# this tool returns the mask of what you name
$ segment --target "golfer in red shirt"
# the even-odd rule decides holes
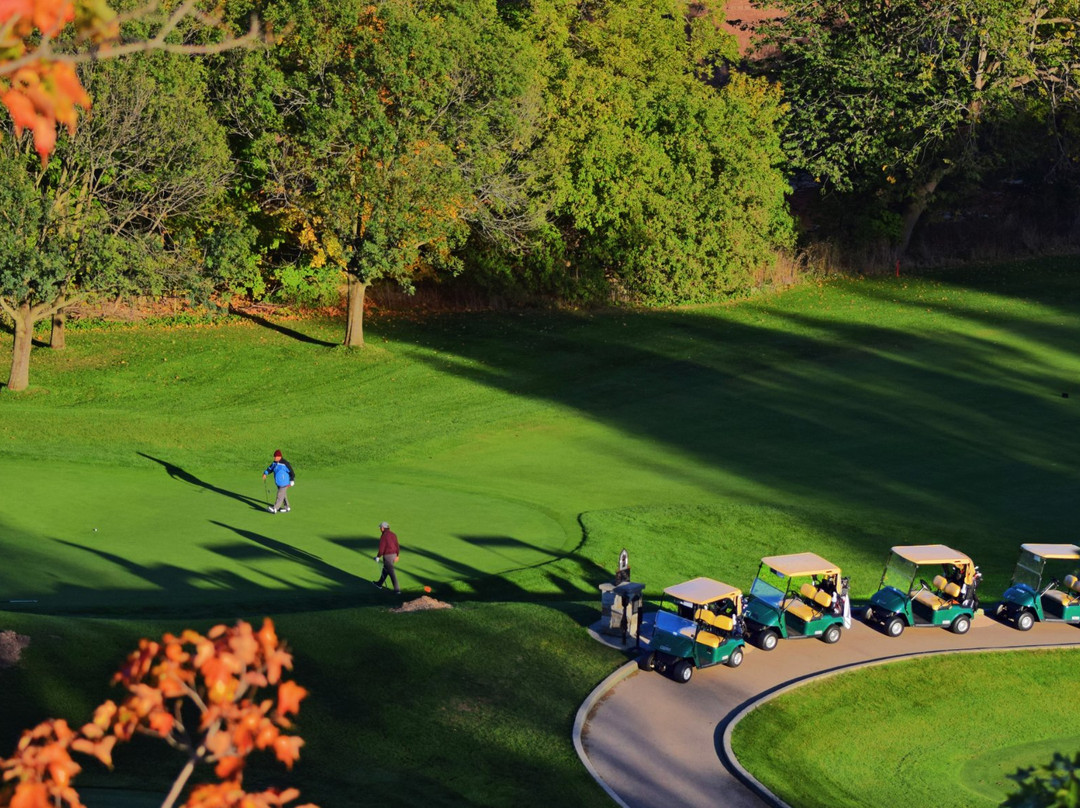
[[[395,533],[391,531],[388,522],[382,522],[380,526],[381,534],[377,554],[374,560],[378,561],[381,559],[383,566],[382,574],[378,580],[372,582],[381,589],[385,580],[389,575],[395,594],[402,594],[396,577],[395,566],[400,553],[398,539]]]

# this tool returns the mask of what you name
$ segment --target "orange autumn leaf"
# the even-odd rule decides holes
[[[293,763],[300,757],[300,749],[303,744],[303,740],[297,736],[292,736],[280,735],[274,742],[274,747],[275,756],[291,770]]]
[[[221,779],[228,779],[242,770],[244,763],[244,758],[239,756],[228,756],[221,759],[215,768],[215,775]]]
[[[290,713],[295,714],[299,712],[300,701],[308,695],[308,691],[294,682],[290,680],[281,683],[278,689],[278,693],[277,712],[279,716],[283,717]]]
[[[79,738],[72,741],[71,748],[76,751],[95,757],[105,765],[112,769],[112,750],[117,740],[117,736],[109,736],[98,741],[94,741],[84,738]],[[87,727],[94,727],[90,723]]]
[[[114,679],[126,689],[126,696],[118,702],[108,700],[95,709],[92,720],[75,733],[63,720],[47,721],[22,734],[15,757],[0,762],[3,780],[16,780],[4,805],[8,808],[83,808],[72,784],[81,767],[70,757],[72,752],[93,756],[110,767],[116,741],[130,739],[136,731],[170,739],[169,743],[187,752],[196,761],[213,765],[216,775],[224,781],[217,785],[195,787],[188,800],[188,808],[274,808],[294,801],[300,794],[294,789],[245,793],[241,782],[247,757],[254,749],[272,749],[277,759],[290,768],[299,757],[303,739],[282,734],[279,727],[290,726],[286,716],[297,712],[308,691],[294,682],[281,681],[270,694],[268,669],[291,666],[291,656],[282,647],[269,619],[257,633],[243,620],[232,628],[214,627],[211,638],[188,630],[179,637],[166,635],[160,644],[143,639]],[[33,76],[24,85],[36,89]]]
[[[269,618],[264,618],[263,624],[256,636],[262,647],[264,654],[268,655],[274,650],[278,648],[279,643],[273,623]]]
[[[37,118],[37,114],[33,104],[26,96],[14,89],[10,89],[0,96],[0,100],[8,110],[13,122],[17,136],[21,134],[22,130],[33,126]]]
[[[10,808],[52,808],[47,787],[41,782],[23,782],[16,786],[15,793],[10,802]]]
[[[236,633],[229,640],[229,646],[241,664],[248,666],[253,665],[256,661],[257,655],[260,650],[260,644],[252,632],[249,624],[243,622],[242,626],[238,626]]]
[[[170,736],[175,726],[175,718],[169,713],[162,711],[158,711],[149,716],[148,721],[149,728],[155,733],[164,738]]]

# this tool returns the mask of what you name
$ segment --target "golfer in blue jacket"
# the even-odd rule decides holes
[[[287,495],[289,487],[294,485],[295,475],[290,463],[284,459],[281,450],[275,450],[272,462],[263,473],[264,481],[268,475],[272,475],[277,489],[277,497],[274,505],[267,507],[270,513],[285,513],[291,510]]]

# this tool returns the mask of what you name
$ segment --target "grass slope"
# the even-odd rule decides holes
[[[339,322],[242,320],[199,328],[133,327],[72,331],[66,351],[35,350],[29,392],[0,394],[5,496],[0,518],[0,601],[37,600],[9,606],[1,624],[34,636],[25,669],[0,672],[0,749],[27,723],[52,713],[78,720],[101,698],[108,671],[140,637],[186,622],[275,614],[298,653],[298,679],[318,682],[300,723],[309,746],[296,773],[312,800],[330,805],[375,788],[381,804],[602,804],[607,800],[573,760],[568,735],[576,705],[621,657],[584,640],[582,628],[598,615],[596,584],[609,578],[622,546],[649,592],[701,573],[746,586],[762,554],[813,549],[843,566],[858,597],[873,591],[890,544],[944,541],[972,555],[984,570],[988,597],[1004,589],[1021,540],[1070,541],[1077,476],[1080,276],[1070,259],[919,278],[829,281],[740,304],[657,312],[453,314],[423,319],[372,317],[365,351],[338,348]],[[402,579],[409,593],[428,583],[458,610],[420,615],[388,615],[386,596],[370,586],[376,526],[386,518],[403,539]],[[292,514],[264,514],[261,474],[274,448],[282,448],[299,471]],[[536,780],[560,784],[574,799],[559,799]],[[513,775],[510,765],[527,767],[529,781]]]
[[[740,761],[783,801],[805,808],[944,803],[979,808],[994,808],[1016,787],[1007,777],[1020,767],[1050,761],[1054,751],[1077,748],[1080,737],[1053,705],[1060,705],[1078,656],[1075,651],[1036,651],[921,658],[831,677],[783,695],[754,710],[736,726],[731,743]]]

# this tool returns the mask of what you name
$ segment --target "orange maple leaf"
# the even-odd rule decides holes
[[[281,683],[278,689],[278,693],[277,712],[279,716],[283,717],[290,713],[295,714],[299,712],[299,702],[309,694],[306,689],[292,681],[286,681]]]

